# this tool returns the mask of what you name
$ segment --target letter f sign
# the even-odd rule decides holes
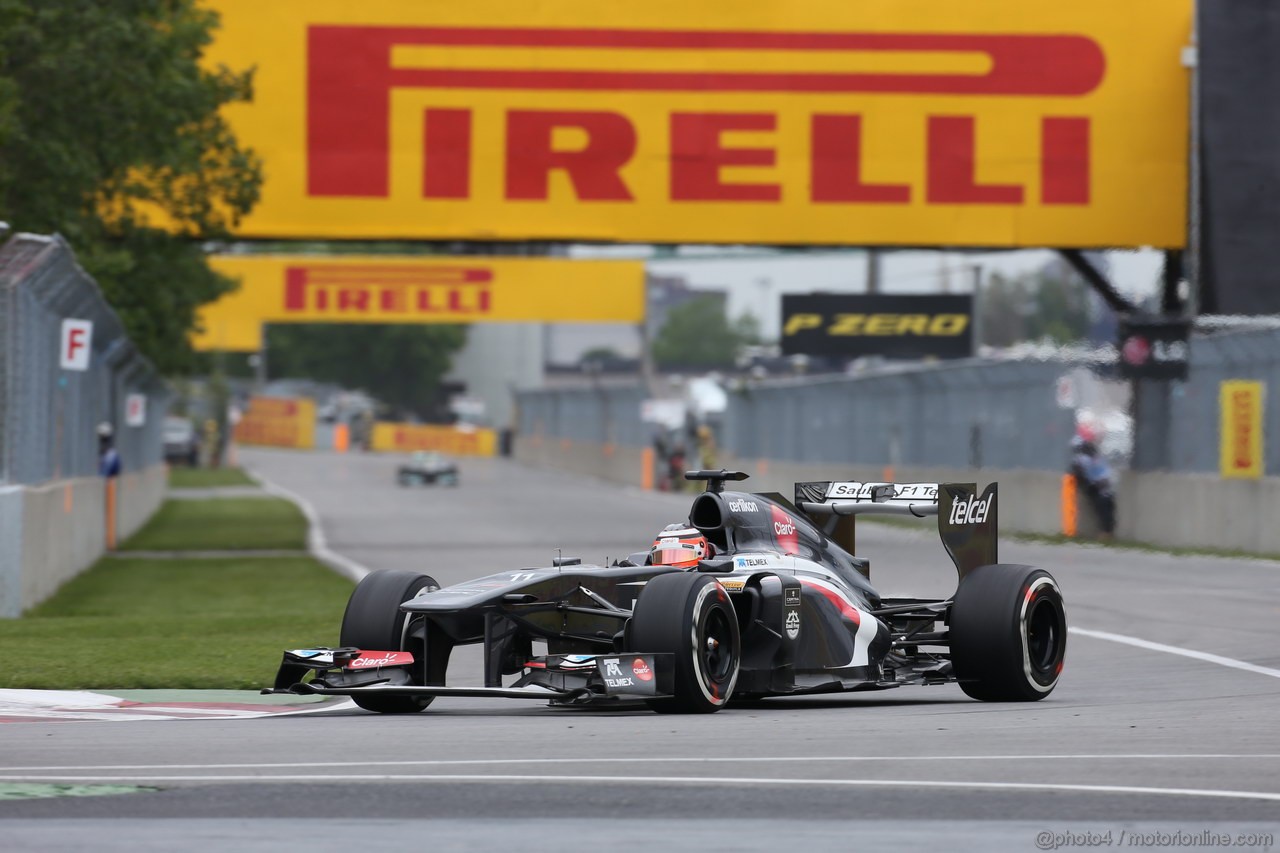
[[[92,338],[92,321],[64,319],[61,329],[60,365],[63,370],[86,371],[89,367]]]

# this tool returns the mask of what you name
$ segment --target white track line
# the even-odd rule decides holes
[[[993,761],[1140,760],[1185,760],[1280,759],[1280,754],[1193,754],[1147,753],[1109,754],[1024,754],[901,756],[800,756],[732,757],[515,758],[316,762],[89,765],[35,766],[0,766],[0,774],[30,771],[89,771],[254,769],[258,770],[315,768],[470,766],[520,765],[629,764],[675,763],[682,764],[894,762]]]
[[[524,783],[650,785],[684,785],[784,787],[788,786],[936,788],[1037,792],[1041,791],[1219,798],[1280,802],[1280,793],[1230,790],[1072,784],[915,780],[813,779],[739,777],[619,776],[497,775],[407,775],[379,774],[364,775],[300,776],[296,775],[192,776],[120,776],[0,777],[0,781],[13,782],[45,781],[51,778],[64,782],[90,783],[113,782],[288,782],[295,783],[375,782]]]
[[[1097,639],[1128,645],[1148,650],[1161,652],[1217,664],[1223,666],[1277,678],[1280,678],[1280,670],[1265,667],[1239,660],[1204,652],[1196,651],[1149,641],[1134,637],[1072,626],[1068,629],[1070,633]]]
[[[245,467],[246,474],[263,488],[266,492],[294,503],[308,520],[308,549],[314,557],[327,565],[333,570],[357,583],[372,571],[359,563],[334,551],[328,547],[319,516],[314,507],[308,500],[297,494],[268,480],[256,472]]]

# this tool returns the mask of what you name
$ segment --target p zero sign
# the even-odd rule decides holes
[[[211,63],[256,68],[254,102],[227,111],[238,136],[264,156],[267,178],[260,204],[241,226],[244,235],[264,237],[527,239],[998,246],[1180,246],[1184,240],[1188,79],[1178,57],[1189,38],[1192,0],[1127,0],[1122,15],[1113,0],[1047,4],[1013,0],[845,2],[841,0],[596,4],[585,21],[582,3],[559,0],[535,3],[312,0],[210,0],[223,26],[208,54]]]
[[[965,358],[973,354],[972,297],[968,295],[912,296],[811,294],[807,295],[784,295],[782,299],[783,325],[781,343],[783,353],[841,357],[880,356],[895,358]]]
[[[263,323],[323,323],[642,322],[644,315],[644,265],[638,261],[488,258],[476,256],[210,256],[211,267],[240,281],[239,289],[200,310],[200,331],[192,342],[200,350],[250,351],[260,349]]]

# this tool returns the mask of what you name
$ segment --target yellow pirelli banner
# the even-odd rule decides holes
[[[494,456],[497,448],[497,435],[493,429],[470,427],[379,422],[374,425],[370,448],[375,451],[403,452],[424,451],[436,451],[455,456]]]
[[[1222,478],[1258,479],[1263,476],[1265,468],[1264,445],[1264,383],[1258,381],[1228,380],[1220,384],[1220,465]]]
[[[642,322],[645,311],[645,283],[643,262],[552,258],[491,258],[475,256],[225,256],[210,257],[213,269],[239,280],[240,289],[199,310],[199,331],[192,340],[197,349],[240,351],[260,349],[263,323],[325,323]]]
[[[240,231],[254,237],[564,240],[801,244],[1113,247],[1184,244],[1189,76],[1180,59],[1191,32],[1192,0],[1080,0],[1033,4],[1020,0],[780,0],[618,3],[583,4],[577,0],[443,2],[439,0],[206,0],[223,20],[207,61],[255,71],[254,103],[230,107],[226,114],[239,138],[263,156],[267,178],[261,200]]]
[[[260,445],[304,449],[312,449],[315,445],[315,429],[316,413],[314,401],[304,398],[282,398],[252,397],[248,408],[234,428],[234,438],[237,443],[248,445]]]

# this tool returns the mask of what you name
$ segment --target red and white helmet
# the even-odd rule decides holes
[[[656,538],[650,553],[650,561],[652,565],[662,565],[680,568],[688,568],[696,566],[699,561],[714,556],[714,548],[700,531],[684,524],[670,524]]]

